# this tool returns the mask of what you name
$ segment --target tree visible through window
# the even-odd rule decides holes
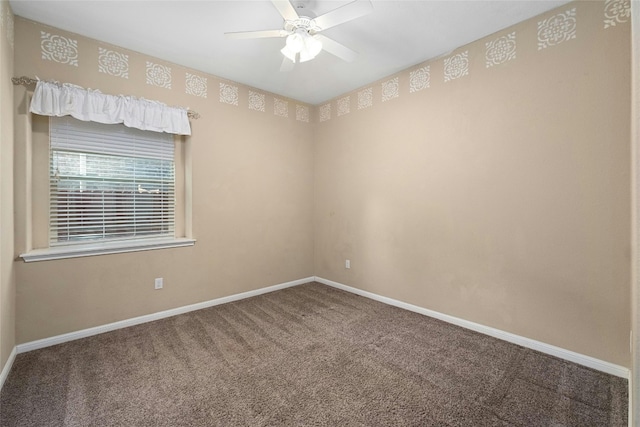
[[[83,122],[69,117],[55,118],[50,119],[50,246],[98,241],[163,237],[174,237],[175,199],[174,143],[172,135],[128,128],[123,125],[107,125],[90,122]]]

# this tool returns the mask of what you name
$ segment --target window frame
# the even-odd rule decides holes
[[[24,262],[43,261],[91,256],[193,246],[197,240],[192,235],[191,212],[192,195],[191,191],[191,156],[190,137],[174,135],[175,194],[176,202],[175,212],[174,237],[137,238],[130,240],[117,240],[100,242],[76,243],[69,245],[49,246],[49,117],[27,113],[24,130],[25,139],[24,152],[20,153],[26,167],[25,197],[26,213],[24,232],[19,233],[15,238],[22,238],[23,243],[16,242],[18,247],[24,247],[19,256]]]

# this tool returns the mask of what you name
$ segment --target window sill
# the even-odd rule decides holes
[[[20,255],[24,262],[44,261],[71,258],[141,251],[192,246],[195,244],[196,240],[189,238],[173,238],[169,239],[152,239],[129,241],[108,242],[47,248],[45,249],[36,249]]]

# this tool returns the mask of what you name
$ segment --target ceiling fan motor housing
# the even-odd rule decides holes
[[[284,29],[289,32],[294,32],[298,29],[303,29],[311,35],[315,34],[322,29],[316,26],[312,18],[301,16],[297,19],[293,20],[288,20],[284,22]]]

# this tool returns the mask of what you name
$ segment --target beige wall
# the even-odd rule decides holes
[[[398,74],[399,97],[382,102],[382,81],[372,84],[373,106],[358,109],[358,91],[349,94],[349,113],[338,115],[340,101],[328,102],[331,116],[321,118],[315,136],[315,275],[345,284],[629,367],[630,295],[630,109],[630,24],[624,22],[605,29],[603,2],[576,2],[456,50],[453,54],[468,52],[468,75],[445,82],[445,57],[421,65],[430,67],[430,88],[410,93],[410,70]],[[575,7],[576,37],[538,50],[538,23],[544,19]],[[516,58],[487,68],[485,45],[515,31]],[[345,269],[345,259],[351,259],[351,269]]]
[[[630,380],[630,409],[632,416],[631,425],[638,425],[640,421],[640,370],[640,5],[637,1],[631,3],[632,16],[632,117],[632,133],[631,137],[632,147],[632,183],[633,219],[632,226],[633,240],[632,261],[633,273],[631,305],[633,338],[631,375]]]
[[[3,369],[16,343],[15,334],[15,278],[13,264],[14,251],[13,242],[13,135],[13,87],[10,80],[13,67],[13,26],[14,18],[8,1],[0,0],[1,17],[0,28],[0,371]]]
[[[192,135],[188,142],[192,160],[193,236],[198,242],[192,247],[31,263],[16,262],[17,282],[17,342],[21,343],[311,276],[313,272],[312,181],[312,123],[296,119],[297,106],[310,107],[291,100],[279,99],[288,103],[288,118],[274,114],[274,96],[257,90],[265,97],[265,112],[249,109],[249,88],[173,64],[22,19],[17,17],[15,75],[36,76],[98,89],[105,93],[134,95],[175,105],[187,106],[201,114],[201,119],[192,121]],[[25,188],[30,176],[25,154],[16,152],[17,219],[17,252],[23,251],[38,236],[28,237],[26,215],[30,202],[36,219],[38,206],[47,196],[46,189],[34,182],[31,198]],[[48,128],[34,125],[29,132],[22,131],[30,125],[24,110],[25,87],[16,87],[17,144],[23,146],[32,132],[34,162],[47,148],[38,143]],[[98,71],[99,47],[128,55],[128,79]],[[41,42],[48,35],[65,37],[68,45],[77,50],[77,66],[73,64],[73,56],[56,60],[42,59]],[[146,83],[147,61],[171,67],[171,89],[155,86]],[[186,72],[207,78],[207,98],[186,94]],[[238,106],[220,102],[220,83],[236,86]],[[164,277],[164,290],[156,291],[153,287],[155,277]]]

